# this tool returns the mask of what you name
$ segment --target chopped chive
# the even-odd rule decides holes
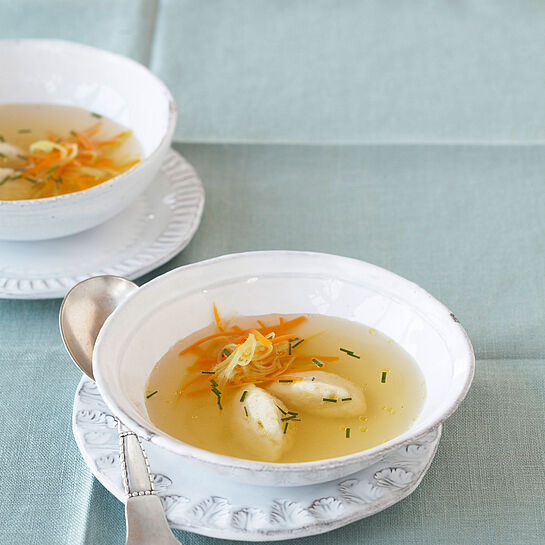
[[[232,354],[231,353],[228,349],[224,348],[222,351],[223,354],[227,357],[228,357]]]
[[[290,415],[286,417],[281,418],[282,423],[283,422],[292,421],[301,421],[301,419],[297,418],[297,416],[295,413],[294,415]]]
[[[77,135],[75,131],[74,130],[70,130],[70,134],[75,137],[77,137]]]
[[[245,390],[242,395],[240,399],[240,402],[243,402],[245,399],[248,393],[249,392]]]
[[[381,378],[381,383],[385,383],[386,381],[387,372],[383,370]]]
[[[244,408],[244,411],[247,418],[249,416],[248,411],[246,406],[242,407]]]
[[[288,414],[287,412],[282,409],[282,408],[277,405],[277,407],[280,411],[281,413],[285,415]]]
[[[17,154],[16,156],[21,159],[27,161],[28,161],[28,157],[25,156],[21,154]]]
[[[284,434],[286,434],[288,428],[289,422],[286,422],[284,426],[283,433]]]
[[[25,177],[24,179],[28,181],[29,181],[34,184],[38,184],[38,181],[30,177]]]
[[[292,411],[288,411],[287,414],[296,416],[299,414],[296,412]]]
[[[346,429],[345,436],[346,438],[350,438],[350,429],[348,426]]]
[[[357,359],[360,359],[360,356],[356,355],[353,351],[341,347],[341,348],[338,349],[343,352],[344,352],[348,355]]]
[[[217,387],[217,382],[213,379],[211,379],[210,382],[211,386],[211,390],[216,396],[219,409],[222,410],[223,408],[221,402],[221,392]]]
[[[91,112],[91,116],[95,117],[96,118],[101,119],[103,116],[97,113],[93,112]]]
[[[21,129],[17,131],[19,132],[17,133],[22,134],[30,133],[32,132],[31,129]]]
[[[319,360],[317,358],[313,358],[312,361],[314,363],[319,367],[323,367],[324,364]]]
[[[352,400],[352,397],[348,397],[346,398],[342,398],[341,401],[343,402]]]
[[[300,339],[299,341],[294,344],[293,344],[292,348],[295,348],[303,342],[304,342],[304,339]]]
[[[292,346],[290,341],[288,348],[288,355],[292,355]]]
[[[311,381],[315,381],[315,377],[312,377]]]
[[[284,379],[282,380],[278,380],[279,383],[291,383],[294,381],[290,379]]]
[[[10,176],[9,175],[5,176],[0,182],[0,185],[2,185],[10,179]]]
[[[158,393],[158,391],[156,390],[145,397],[148,399],[150,398],[154,395]]]
[[[212,371],[201,371],[201,374],[208,374],[213,375],[216,373]]]
[[[337,399],[329,398],[322,398],[323,401],[328,402],[332,402],[336,403],[337,401]]]
[[[47,174],[51,174],[52,173],[59,168],[60,165],[57,165],[51,168],[47,171]]]

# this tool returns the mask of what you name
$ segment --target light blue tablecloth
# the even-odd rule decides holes
[[[319,250],[360,258],[387,268],[420,284],[452,308],[472,337],[478,361],[475,382],[464,404],[446,424],[438,455],[421,485],[411,497],[378,515],[323,536],[303,539],[300,543],[370,545],[542,544],[545,533],[544,451],[545,377],[545,109],[544,4],[540,2],[429,2],[289,1],[91,0],[0,0],[0,38],[55,37],[74,39],[121,52],[150,65],[171,86],[181,111],[176,146],[197,169],[208,193],[202,226],[185,252],[139,282],[179,265],[229,252],[278,248]],[[80,457],[71,434],[71,405],[79,374],[62,347],[57,326],[59,300],[45,301],[0,301],[0,543],[54,545],[124,543],[123,507],[96,482]],[[181,532],[182,543],[204,545],[215,540]],[[250,215],[244,205],[248,200],[254,204]]]

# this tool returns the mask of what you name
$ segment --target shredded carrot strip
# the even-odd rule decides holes
[[[74,132],[78,140],[85,149],[90,150],[94,149],[94,145],[80,132],[75,130],[72,132]]]
[[[212,334],[198,340],[192,344],[180,351],[179,356],[185,354],[193,350],[205,342],[219,337],[223,337],[227,336],[233,332],[224,331],[224,332]]]
[[[250,333],[253,333],[256,338],[257,339],[263,344],[267,346],[272,346],[273,342],[262,335],[258,330],[254,329],[250,329]]]
[[[219,331],[223,332],[224,331],[224,327],[218,312],[215,302],[213,304],[213,308],[214,318]]]
[[[293,335],[285,335],[277,336],[272,339],[271,340],[272,344],[276,344],[280,342],[289,341],[289,340],[294,338],[296,336],[292,334]]]

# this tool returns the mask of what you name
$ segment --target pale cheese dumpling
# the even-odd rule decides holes
[[[250,452],[261,460],[273,462],[279,459],[293,444],[295,424],[291,423],[287,426],[282,419],[288,411],[285,405],[278,399],[263,389],[251,384],[242,387],[233,394],[228,409],[230,413],[231,425],[234,437]]]
[[[362,415],[366,410],[366,403],[362,388],[356,384],[335,374],[322,371],[292,373],[303,380],[291,382],[272,382],[266,386],[267,391],[279,398],[292,410],[323,416],[338,417],[349,417]]]

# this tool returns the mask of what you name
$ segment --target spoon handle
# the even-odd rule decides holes
[[[127,428],[118,420],[119,435],[120,437],[120,459],[125,490],[128,498],[136,496],[151,495],[155,494],[153,482],[149,467],[148,461],[138,436]]]

